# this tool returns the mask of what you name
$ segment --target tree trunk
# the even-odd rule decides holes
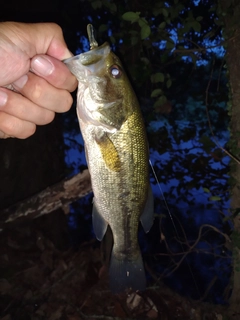
[[[231,1],[227,0],[219,0],[219,17],[224,17],[224,37],[227,42],[226,49],[227,50],[226,57],[230,90],[229,91],[229,111],[231,118],[230,128],[231,132],[230,145],[230,150],[233,155],[239,159],[240,157],[240,57],[239,59],[240,51],[240,4],[239,0],[235,0]],[[239,213],[240,203],[240,166],[232,160],[231,167],[231,175],[232,179],[231,190],[231,207],[235,214],[233,218],[234,227],[234,231],[232,235],[233,265],[232,288],[232,294],[230,300],[231,315],[235,314],[237,320],[240,315],[239,311],[240,299],[240,217]]]

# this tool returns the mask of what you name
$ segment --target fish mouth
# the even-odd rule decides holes
[[[87,66],[93,65],[97,63],[103,59],[109,54],[111,50],[109,44],[106,42],[100,46],[90,50],[90,51],[80,54],[79,57],[80,61],[82,65]]]
[[[73,61],[73,65],[76,61],[78,61],[84,66],[88,66],[96,63],[109,54],[111,50],[109,45],[110,44],[106,42],[102,44],[102,45],[88,51],[71,57],[63,60],[63,62],[67,65],[71,65]]]
[[[67,66],[72,73],[76,76],[79,81],[84,81],[84,80],[86,76],[85,72],[95,73],[99,70],[101,69],[104,64],[105,58],[107,57],[111,50],[109,45],[107,42],[102,45],[89,51],[72,57],[64,60],[63,61]]]

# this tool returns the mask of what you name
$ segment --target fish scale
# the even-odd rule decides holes
[[[147,139],[143,120],[137,99],[119,59],[111,50],[107,42],[99,47],[93,36],[93,31],[90,27],[90,42],[94,42],[90,51],[66,60],[65,63],[76,76],[79,82],[77,98],[77,114],[84,141],[87,161],[91,178],[94,196],[93,215],[93,227],[97,238],[101,241],[109,224],[113,235],[113,247],[110,262],[109,273],[111,290],[115,293],[130,289],[135,290],[145,290],[146,282],[144,268],[138,241],[138,226],[140,220],[145,231],[148,232],[153,222],[153,199],[149,181],[149,156]]]

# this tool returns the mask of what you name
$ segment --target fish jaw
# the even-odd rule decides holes
[[[111,50],[109,45],[108,43],[104,43],[103,45],[94,49],[89,51],[64,60],[63,62],[67,65],[70,71],[75,75],[79,82],[84,82],[88,73],[95,74],[100,70],[103,68],[106,57],[107,57]]]

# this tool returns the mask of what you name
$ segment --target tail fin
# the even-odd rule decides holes
[[[110,285],[111,291],[114,293],[118,293],[123,292],[127,289],[131,289],[135,291],[140,290],[140,291],[145,290],[146,286],[146,281],[144,268],[142,258],[140,253],[136,260],[130,260],[126,258],[122,260],[119,260],[114,253],[113,249],[111,258],[109,271]]]

